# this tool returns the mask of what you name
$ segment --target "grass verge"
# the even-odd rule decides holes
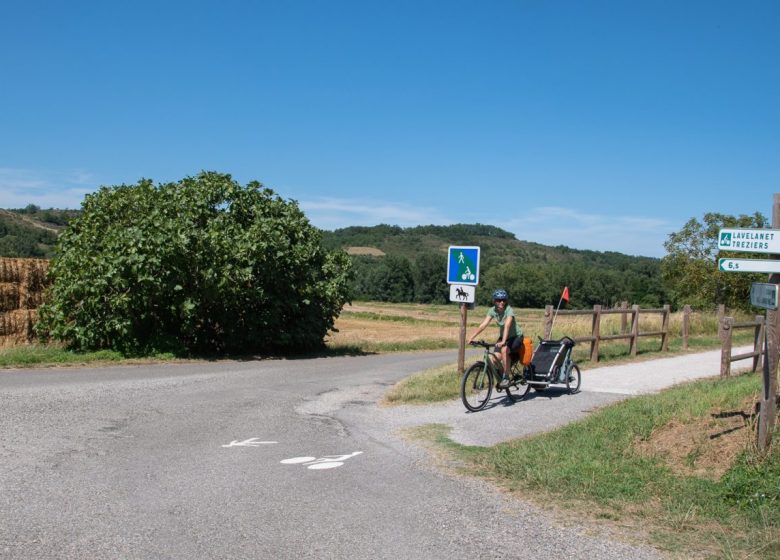
[[[75,352],[51,345],[30,345],[24,346],[12,347],[0,350],[0,367],[7,368],[14,367],[21,368],[53,365],[114,363],[121,362],[136,361],[142,359],[161,361],[177,359],[174,355],[165,353],[143,356],[128,356],[116,351],[106,350],[91,352]]]
[[[750,420],[738,428],[721,429],[711,423],[718,417],[749,417],[761,386],[757,375],[746,375],[724,380],[707,380],[675,387],[658,394],[629,399],[595,412],[587,418],[555,431],[486,448],[463,446],[450,441],[443,427],[420,430],[415,435],[458,462],[468,474],[490,479],[509,491],[542,503],[554,502],[573,515],[626,527],[659,548],[688,557],[721,558],[780,558],[780,441],[767,456],[759,456],[752,444],[755,436]],[[708,454],[707,446],[717,445],[722,437],[736,438],[733,455],[719,451],[716,455],[722,469],[696,469],[697,463]],[[670,426],[684,426],[671,441],[656,446]],[[674,454],[677,449],[691,450],[681,456]],[[695,446],[684,442],[693,437]]]
[[[411,404],[425,404],[450,400],[458,397],[460,377],[457,373],[457,363],[430,369],[402,380],[392,387],[384,396],[382,404],[388,405]]]

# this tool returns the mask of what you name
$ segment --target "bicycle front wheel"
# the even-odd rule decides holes
[[[460,392],[461,399],[465,407],[470,411],[475,412],[484,408],[489,400],[492,392],[492,376],[489,370],[483,362],[477,362],[468,368],[461,379]]]
[[[576,364],[572,364],[571,368],[567,377],[566,385],[568,390],[570,394],[574,394],[579,392],[581,384],[581,373],[579,368]]]

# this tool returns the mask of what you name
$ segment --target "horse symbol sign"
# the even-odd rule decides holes
[[[475,286],[451,284],[450,287],[450,301],[460,303],[475,303]]]
[[[476,286],[479,280],[479,265],[480,247],[460,247],[450,246],[448,254],[447,283],[451,284],[459,284],[463,285]]]

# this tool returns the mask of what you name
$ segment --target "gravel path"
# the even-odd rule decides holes
[[[387,388],[381,385],[367,386],[329,393],[307,406],[333,413],[354,425],[361,425],[378,435],[394,433],[403,428],[428,424],[444,424],[452,428],[450,436],[456,442],[467,445],[490,446],[500,442],[549,430],[582,418],[595,409],[640,394],[656,392],[676,384],[719,374],[720,350],[583,370],[581,392],[570,396],[564,388],[551,388],[541,392],[531,391],[525,399],[509,402],[502,393],[494,393],[487,407],[478,413],[469,413],[458,399],[438,404],[383,407],[376,404]],[[735,348],[734,353],[749,352],[750,347]]]

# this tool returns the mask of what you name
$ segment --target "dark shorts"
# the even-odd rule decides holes
[[[510,337],[507,341],[507,347],[509,348],[510,354],[517,354],[522,344],[523,336],[516,336],[514,337]],[[495,352],[499,352],[502,350],[499,348],[495,348]]]

